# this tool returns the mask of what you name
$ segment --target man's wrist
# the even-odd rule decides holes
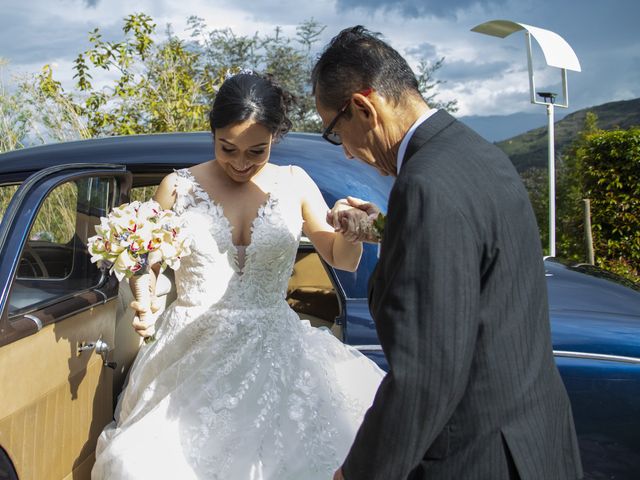
[[[369,243],[380,243],[381,238],[378,232],[374,226],[373,220],[367,219],[366,221],[361,223],[360,230],[360,234],[363,241]]]

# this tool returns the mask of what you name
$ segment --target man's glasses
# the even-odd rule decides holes
[[[342,145],[342,140],[339,134],[333,130],[336,124],[340,118],[347,110],[351,102],[351,98],[349,98],[344,104],[334,118],[323,132],[322,137],[329,142],[334,145]],[[367,96],[374,90],[372,88],[368,88],[357,93]]]

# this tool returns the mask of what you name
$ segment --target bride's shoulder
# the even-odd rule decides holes
[[[158,187],[154,195],[154,199],[158,202],[163,209],[171,209],[175,203],[177,194],[178,184],[180,176],[178,172],[174,171],[163,178]]]
[[[215,169],[212,169],[212,166],[216,163],[215,158],[210,160],[206,161],[192,166],[187,169],[186,168],[179,171],[180,172],[185,172],[189,175],[186,176],[193,176],[197,177],[201,176],[209,176],[213,173],[215,173]]]
[[[282,175],[289,178],[294,181],[300,181],[305,182],[312,181],[311,178],[303,168],[299,166],[295,165],[284,165],[282,166],[276,166],[281,174]]]
[[[316,185],[314,181],[302,167],[295,165],[286,165],[282,166],[277,166],[279,174],[278,175],[278,183],[286,185],[290,190],[294,190],[302,196],[305,196],[305,192],[309,191],[310,188],[314,188]]]
[[[160,183],[153,198],[165,209],[171,209],[177,201],[178,197],[188,195],[193,189],[193,184],[196,182],[194,172],[198,172],[203,164],[199,164],[192,167],[175,170],[171,173],[165,176]]]

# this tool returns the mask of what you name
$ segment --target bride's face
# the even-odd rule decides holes
[[[241,183],[249,181],[268,163],[272,139],[272,135],[266,127],[250,119],[215,130],[215,152],[216,160],[230,178],[235,181]]]

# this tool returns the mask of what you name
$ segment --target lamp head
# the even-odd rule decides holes
[[[555,103],[555,100],[557,96],[557,94],[552,92],[536,92],[538,96],[542,97],[543,100],[547,103],[551,103],[551,104]]]

